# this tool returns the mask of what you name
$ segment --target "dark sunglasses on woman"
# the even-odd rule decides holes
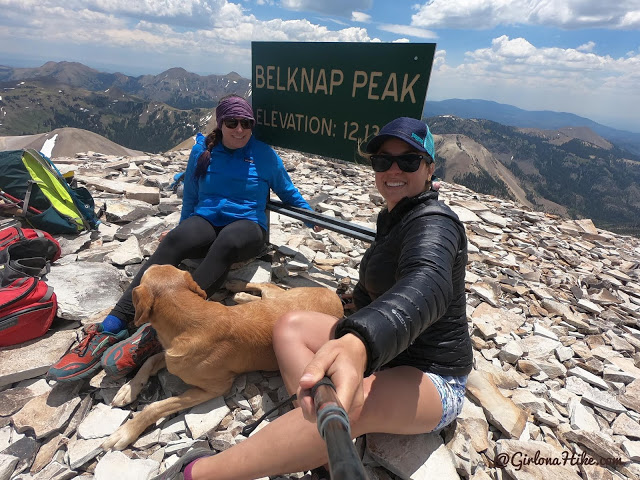
[[[238,124],[245,130],[253,128],[253,121],[249,119],[241,118],[242,119],[234,118],[226,118],[222,121],[224,121],[224,125],[228,128],[233,129],[237,128]]]
[[[423,159],[428,164],[433,161],[429,155],[424,155],[416,153],[409,153],[400,155],[378,154],[369,155],[372,167],[375,172],[384,172],[390,169],[394,161],[403,172],[413,172],[417,171]]]

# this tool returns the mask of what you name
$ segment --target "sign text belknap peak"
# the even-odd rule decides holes
[[[421,117],[436,44],[405,44],[270,42],[252,42],[253,74],[252,84],[253,106],[256,117],[256,135],[271,144],[348,160],[354,160],[358,144],[376,135],[383,124],[398,116]]]
[[[255,80],[254,89],[267,88],[265,89],[294,92],[330,95],[334,95],[334,90],[343,85],[345,76],[343,71],[338,69],[331,69],[328,74],[325,68],[318,69],[301,67],[287,67],[285,75],[277,65],[255,65]],[[421,74],[404,74],[399,88],[398,74],[394,72],[387,73],[385,79],[385,72],[375,71],[369,72],[360,70],[356,70],[353,75],[352,81],[346,86],[351,88],[351,98],[366,94],[366,98],[370,100],[382,100],[391,99],[396,102],[404,102],[406,97],[410,96],[411,103],[416,103],[416,96],[413,89]]]

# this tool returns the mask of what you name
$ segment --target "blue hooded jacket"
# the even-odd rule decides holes
[[[198,157],[206,149],[205,135],[198,133],[188,161],[185,177],[181,222],[192,215],[197,215],[206,219],[215,226],[225,226],[237,220],[246,219],[256,222],[264,229],[268,228],[265,210],[270,188],[286,204],[312,210],[293,184],[285,169],[281,159],[271,147],[252,136],[244,148],[233,150],[228,149],[220,143],[212,149],[210,162],[206,174],[197,180],[194,176]]]

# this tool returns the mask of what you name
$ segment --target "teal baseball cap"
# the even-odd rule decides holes
[[[397,138],[405,142],[418,151],[428,153],[433,160],[435,157],[435,149],[433,137],[427,124],[420,120],[408,117],[400,117],[393,120],[382,127],[377,135],[368,142],[365,149],[365,153],[376,153],[384,142],[390,138]]]

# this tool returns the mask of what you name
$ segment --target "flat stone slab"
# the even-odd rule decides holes
[[[117,451],[111,451],[104,455],[97,464],[94,474],[95,480],[143,480],[148,479],[155,475],[159,467],[159,462],[147,459],[143,460],[139,459],[135,460],[131,459],[121,452]]]
[[[632,419],[629,415],[625,414],[620,414],[616,419],[611,426],[614,434],[619,435],[623,435],[629,438],[640,439],[640,425],[637,421]]]
[[[72,386],[61,384],[56,385],[51,391],[34,398],[29,401],[17,414],[13,415],[14,426],[18,432],[24,432],[29,429],[33,430],[37,439],[40,439],[48,436],[52,433],[63,429],[71,417],[74,411],[81,401],[81,399],[77,394],[81,386],[78,381],[77,384]]]
[[[11,455],[4,454],[0,454],[0,480],[7,480],[11,477],[18,462],[19,458],[15,456]]]
[[[230,271],[227,280],[237,280],[254,283],[269,283],[271,280],[271,263],[259,260],[256,260],[238,269]]]
[[[104,442],[104,438],[95,438],[88,440],[86,440],[75,438],[68,443],[67,448],[69,464],[72,469],[76,469],[80,467],[97,456],[104,451],[100,446]]]
[[[10,416],[18,411],[32,398],[52,389],[50,388],[44,379],[37,381],[34,385],[27,387],[18,387],[10,389],[0,393],[0,416]]]
[[[626,408],[608,392],[592,388],[590,388],[583,394],[582,399],[583,401],[609,411],[617,413],[621,413],[626,411]]]
[[[220,396],[194,407],[185,416],[185,421],[193,439],[197,439],[205,436],[210,431],[216,428],[224,418],[230,411],[224,400],[224,396]]]
[[[91,262],[85,262],[59,266],[53,266],[47,278],[47,283],[54,288],[58,299],[58,316],[70,320],[82,320],[95,315],[116,304],[123,292],[120,287],[121,275],[117,268],[110,264]]]
[[[68,467],[58,462],[54,461],[48,465],[36,475],[33,478],[33,480],[66,480],[78,477],[77,476],[77,472],[73,471]]]
[[[119,266],[138,264],[142,262],[144,258],[140,248],[140,245],[136,236],[132,235],[124,241],[119,244],[118,246],[113,252],[109,253],[105,256],[105,260]]]
[[[460,480],[453,461],[452,455],[444,444],[440,434],[402,435],[376,434],[367,434],[367,453],[382,466],[401,478],[407,480]]]
[[[100,438],[108,436],[115,432],[123,423],[129,415],[131,411],[111,407],[99,402],[91,411],[78,427],[78,437],[82,439],[89,439]]]
[[[18,458],[18,461],[14,468],[13,476],[14,475],[23,471],[31,466],[36,456],[36,454],[40,446],[36,439],[25,436],[5,449],[2,453],[11,456]]]
[[[624,394],[620,395],[617,399],[625,406],[633,410],[638,413],[640,413],[640,379],[637,379],[627,386]]]
[[[514,438],[519,438],[525,428],[527,420],[527,413],[516,405],[509,399],[503,396],[493,382],[482,373],[473,369],[468,378],[467,387],[467,391],[483,409],[488,421],[504,433]]]
[[[601,428],[593,414],[577,399],[573,399],[571,402],[570,413],[570,424],[572,428],[587,431],[599,431]]]
[[[592,385],[596,386],[602,389],[607,390],[608,386],[604,380],[597,376],[580,367],[575,367],[567,371],[567,375],[573,375],[587,382]]]
[[[478,216],[488,223],[496,226],[502,228],[504,228],[512,221],[508,218],[506,218],[488,211],[478,211]]]
[[[60,331],[58,332],[50,332],[43,337],[16,346],[0,348],[0,386],[11,384],[22,380],[36,377],[45,374],[51,365],[58,361],[67,351],[76,338],[75,331]]]
[[[111,193],[124,193],[125,198],[130,199],[140,200],[153,205],[159,204],[160,200],[160,193],[158,187],[146,187],[141,185],[100,178],[81,175],[77,178],[89,186],[95,187],[96,189]]]
[[[489,448],[490,444],[488,440],[488,435],[489,425],[487,421],[482,408],[476,405],[468,399],[465,399],[462,410],[457,419],[458,428],[460,428],[469,435],[471,444],[477,452],[482,452]]]
[[[631,461],[626,455],[613,441],[610,437],[600,432],[591,432],[579,430],[571,430],[563,434],[564,438],[570,442],[574,442],[592,451],[597,455],[603,458],[614,459],[612,458],[620,459],[623,464]]]
[[[526,357],[534,359],[547,359],[553,356],[556,349],[562,345],[559,341],[544,337],[543,336],[531,335],[519,341],[518,342]]]
[[[453,205],[449,205],[453,211],[457,214],[461,222],[465,223],[470,222],[479,222],[482,220],[474,212],[468,209],[461,206]]]

